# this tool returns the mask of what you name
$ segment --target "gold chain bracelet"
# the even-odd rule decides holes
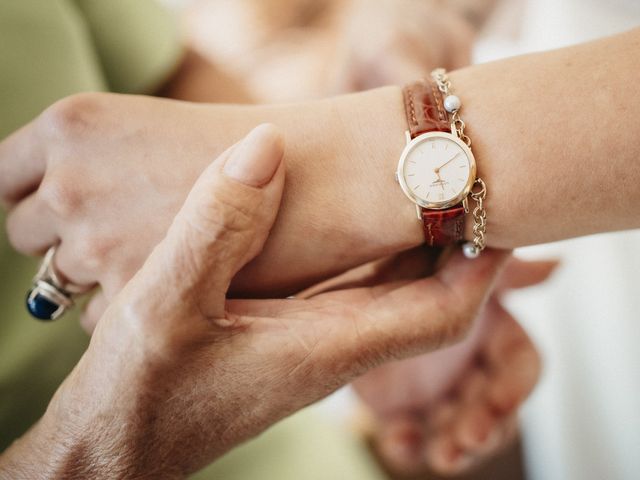
[[[486,198],[487,190],[485,182],[478,176],[469,195],[476,204],[472,212],[474,224],[473,229],[474,241],[463,244],[463,253],[469,258],[475,258],[486,248],[486,238],[487,216],[486,210],[484,206],[484,202]],[[460,115],[461,102],[459,98],[451,93],[451,82],[447,74],[445,69],[439,68],[434,70],[431,74],[433,80],[442,94],[444,101],[444,106],[449,115],[449,119],[451,126],[451,133],[456,136],[471,149],[471,140],[469,136],[465,134],[465,124]]]

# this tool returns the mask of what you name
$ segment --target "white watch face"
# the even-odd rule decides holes
[[[400,162],[398,173],[399,180],[406,194],[418,203],[429,208],[443,208],[460,202],[469,191],[471,180],[475,175],[475,162],[469,148],[453,135],[437,132],[433,132],[418,137],[409,144]]]

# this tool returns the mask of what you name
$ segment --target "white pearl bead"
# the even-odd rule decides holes
[[[480,251],[472,242],[468,242],[463,244],[462,248],[464,256],[469,259],[474,259],[476,258],[480,255]]]
[[[461,105],[461,100],[455,95],[448,95],[444,100],[444,106],[448,113],[453,113],[460,109]]]

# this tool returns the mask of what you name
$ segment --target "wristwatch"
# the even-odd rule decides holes
[[[423,224],[425,241],[428,246],[440,247],[462,242],[464,233],[466,214],[470,212],[469,196],[478,203],[473,211],[474,223],[474,241],[464,245],[463,249],[466,256],[475,258],[485,247],[486,213],[482,203],[487,192],[483,181],[477,178],[476,162],[470,147],[470,139],[464,132],[464,124],[458,115],[461,103],[458,97],[450,94],[450,82],[442,68],[432,72],[432,79],[417,82],[406,86],[403,91],[404,101],[409,128],[406,134],[407,143],[402,153],[397,167],[396,178],[403,192],[415,205],[418,218]]]

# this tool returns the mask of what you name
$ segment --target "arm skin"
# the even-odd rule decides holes
[[[582,45],[541,54],[530,55],[462,70],[452,75],[452,82],[463,97],[463,115],[474,143],[474,150],[480,164],[480,172],[490,187],[489,244],[494,247],[516,247],[611,231],[640,228],[640,169],[637,161],[640,150],[640,119],[637,114],[640,104],[640,94],[638,62],[640,58],[640,28],[627,33]]]
[[[64,100],[0,144],[0,197],[13,209],[8,219],[8,232],[14,247],[27,254],[41,253],[54,241],[61,240],[56,266],[78,284],[99,282],[109,302],[139,268],[165,232],[195,179],[212,158],[260,122],[277,123],[286,137],[287,184],[281,211],[262,254],[238,274],[232,286],[234,295],[287,295],[360,264],[422,244],[423,236],[414,208],[393,179],[407,126],[400,87],[387,87],[366,92],[299,104],[263,106],[202,105],[145,97],[85,94]],[[640,148],[640,119],[636,114],[640,100],[636,62],[640,48],[640,28],[630,32],[583,45],[476,66],[450,73],[453,87],[463,101],[462,114],[471,137],[479,171],[488,186],[488,246],[510,248],[596,233],[640,227],[640,169],[634,168]],[[472,238],[470,218],[466,238]],[[26,196],[39,187],[36,195]]]
[[[284,184],[284,142],[277,129],[262,125],[209,165],[198,179],[165,236],[136,275],[114,299],[98,325],[86,352],[55,394],[43,418],[25,436],[0,455],[0,479],[182,479],[279,420],[316,401],[382,362],[430,351],[460,338],[468,331],[508,258],[507,252],[491,251],[476,262],[469,262],[458,252],[436,275],[407,282],[388,281],[372,286],[329,292],[310,299],[226,300],[226,291],[237,270],[259,252],[276,217]]]
[[[468,68],[451,73],[452,86],[463,101],[462,117],[466,122],[481,176],[488,185],[488,244],[494,248],[512,248],[598,233],[640,227],[640,170],[637,161],[640,150],[640,93],[637,64],[640,47],[640,28],[630,32],[571,48],[524,56]],[[365,244],[368,255],[374,257],[421,244],[423,237],[412,206],[393,179],[397,159],[404,146],[405,116],[399,87],[390,87],[319,103],[315,108],[264,112],[265,117],[282,116],[278,120],[294,144],[288,152],[291,173],[283,210],[267,250],[254,266],[259,267],[261,261],[280,263],[276,257],[286,255],[304,265],[306,236],[283,239],[302,225],[309,235],[318,236],[331,255],[332,239],[340,238],[341,251],[355,260]],[[468,217],[466,237],[471,238],[472,219]],[[351,158],[367,158],[366,164],[351,162]],[[293,249],[283,249],[293,241]]]
[[[488,184],[489,246],[510,248],[609,231],[640,228],[640,169],[637,164],[640,151],[640,119],[637,114],[640,103],[639,71],[640,28],[628,33],[571,48],[520,57],[456,71],[451,74],[452,86],[464,102],[462,112],[479,166],[479,174]],[[407,221],[396,223],[392,217],[405,210],[412,216],[411,207],[391,180],[396,158],[402,147],[400,137],[405,125],[398,89],[378,90],[381,102],[388,102],[389,122],[384,128],[388,134],[370,135],[385,143],[371,150],[380,152],[378,168],[372,167],[372,173],[389,172],[388,177],[380,180],[386,208],[370,209],[380,225],[391,225],[388,231],[399,245],[414,245],[422,241],[419,226]],[[366,221],[354,222],[366,229]]]

